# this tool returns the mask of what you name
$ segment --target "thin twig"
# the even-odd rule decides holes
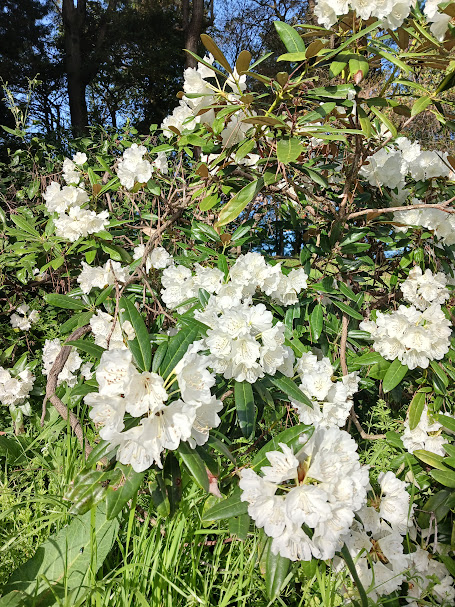
[[[49,400],[54,406],[62,418],[65,420],[69,419],[70,426],[78,439],[81,446],[85,448],[86,457],[91,453],[92,447],[84,440],[83,431],[80,421],[73,412],[69,410],[56,394],[58,377],[64,366],[71,352],[72,346],[64,345],[61,349],[49,373],[46,388],[46,393],[42,407],[41,426],[43,426],[46,413],[46,402]],[[80,338],[91,330],[90,324],[79,328],[72,333],[66,341],[72,341]]]
[[[344,217],[344,221],[346,221],[363,215],[373,213],[377,214],[388,213],[392,213],[398,211],[408,211],[418,209],[437,209],[445,212],[451,214],[455,213],[455,209],[446,208],[448,207],[446,206],[455,201],[455,197],[441,203],[435,204],[422,204],[410,205],[398,207],[393,207],[377,209],[372,208],[361,210],[363,211],[357,211],[349,214]]]

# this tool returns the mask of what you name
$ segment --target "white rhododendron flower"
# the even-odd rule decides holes
[[[79,187],[69,186],[65,186],[61,187],[59,183],[53,181],[46,189],[43,196],[47,210],[51,213],[56,212],[60,214],[74,207],[80,207],[89,201],[89,198],[85,190]]]
[[[443,4],[438,0],[426,0],[423,11],[428,20],[431,24],[430,29],[431,33],[441,42],[444,40],[449,24],[451,20],[451,16],[440,11],[439,10],[439,4]]]
[[[442,445],[448,442],[441,433],[442,425],[431,417],[427,405],[425,405],[418,423],[414,429],[410,430],[409,417],[404,421],[404,432],[401,438],[406,449],[411,453],[421,449],[435,453],[442,456],[446,454]]]
[[[450,346],[451,324],[444,314],[440,306],[433,304],[422,312],[418,310],[413,306],[408,307],[401,305],[397,310],[390,313],[377,312],[376,321],[364,321],[359,324],[360,329],[370,332],[374,341],[373,348],[388,360],[399,359],[402,364],[407,365],[409,369],[415,369],[416,367],[427,368],[431,360],[441,360],[449,350]]]
[[[320,361],[315,354],[308,352],[303,354],[297,362],[296,368],[301,380],[300,389],[312,401],[313,407],[296,401],[291,401],[298,413],[300,422],[307,424],[321,425],[327,428],[334,426],[341,427],[345,424],[353,405],[353,396],[358,390],[358,378],[357,373],[352,373],[343,377],[338,381],[333,381],[334,370],[328,358],[324,357]]]
[[[408,582],[409,586],[408,590],[407,601],[419,601],[411,604],[420,605],[428,602],[427,599],[422,604],[419,600],[429,596],[435,599],[438,603],[442,603],[444,607],[453,605],[455,600],[455,592],[454,581],[447,568],[443,563],[436,561],[431,553],[419,547],[409,555],[410,565],[408,576]]]
[[[129,271],[127,267],[122,267],[120,263],[109,259],[104,266],[89,266],[86,262],[82,261],[82,270],[77,279],[78,282],[82,291],[87,294],[95,287],[102,289],[108,286],[114,285],[116,281],[119,283],[125,283],[127,280],[129,275]]]
[[[438,209],[413,209],[411,204],[408,211],[394,211],[393,218],[394,223],[404,224],[402,225],[394,226],[396,231],[405,231],[409,228],[406,226],[422,226],[434,232],[435,236],[449,246],[455,244],[455,215],[446,213]],[[422,204],[422,201],[416,198],[412,198],[413,205]]]
[[[410,303],[420,310],[425,310],[430,304],[443,304],[450,296],[448,289],[446,288],[447,280],[446,276],[441,272],[434,274],[427,268],[423,274],[420,267],[416,266],[410,271],[407,279],[402,283],[401,288],[404,298]]]
[[[129,321],[124,321],[122,325],[118,318],[112,331],[112,325],[114,318],[109,314],[98,309],[96,313],[89,320],[95,340],[95,344],[106,349],[112,350],[117,349],[126,349],[125,341],[134,339],[135,335],[133,327]],[[109,335],[110,338],[108,343]]]
[[[146,261],[145,269],[148,274],[152,268],[157,269],[163,269],[167,267],[171,264],[173,259],[171,255],[162,247],[155,247],[148,255]],[[145,251],[145,245],[141,244],[134,248],[133,258],[137,260],[138,259],[142,259]]]
[[[87,162],[87,155],[83,152],[77,152],[77,153],[73,155],[73,159],[74,164],[81,166]]]
[[[357,16],[364,20],[368,20],[371,16],[383,20],[384,27],[394,29],[400,27],[410,12],[413,5],[413,0],[317,0],[314,12],[320,24],[327,28],[332,27],[342,15],[346,15],[351,10],[355,11]]]
[[[266,455],[271,465],[262,468],[263,478],[251,469],[241,469],[241,501],[248,501],[248,511],[258,527],[264,528],[265,533],[273,538],[271,548],[273,553],[294,560],[309,560],[314,557],[325,560],[331,558],[342,545],[341,537],[348,532],[353,521],[355,512],[365,504],[368,481],[368,469],[360,465],[355,441],[345,432],[337,428],[326,429],[319,426],[309,439],[305,434],[300,437],[302,447],[296,454],[284,444],[280,444],[281,451],[269,451]],[[312,538],[306,534],[302,525],[309,527],[313,532]]]
[[[54,221],[56,229],[56,234],[63,239],[73,242],[84,236],[101,231],[107,226],[109,214],[107,210],[98,213],[76,206],[69,209],[68,214],[63,213]]]
[[[69,159],[70,158],[65,158],[63,164],[63,177],[64,181],[68,184],[79,185],[83,178],[79,170],[74,161]]]
[[[148,152],[144,146],[133,143],[130,147],[125,150],[117,168],[117,173],[120,183],[128,189],[132,189],[135,183],[145,183],[150,180],[152,173],[152,166],[150,162],[142,157]]]
[[[77,381],[77,375],[75,374],[81,366],[82,360],[76,350],[72,349],[64,366],[58,377],[57,386],[64,382],[70,387],[76,386]],[[46,340],[44,345],[42,358],[43,366],[43,374],[47,376],[49,373],[61,349],[62,345],[59,339],[56,338],[52,340]]]
[[[27,331],[31,329],[32,324],[37,324],[39,317],[39,312],[36,310],[32,310],[29,314],[30,308],[26,303],[19,305],[16,310],[19,313],[13,313],[10,318],[10,322],[12,327],[23,331]]]
[[[29,370],[25,369],[16,374],[13,369],[13,374],[12,376],[11,371],[0,366],[0,403],[4,405],[14,406],[18,406],[22,405],[32,389],[34,384],[35,378]]]
[[[162,468],[161,454],[165,449],[176,450],[181,441],[188,441],[191,447],[205,444],[209,437],[210,429],[219,425],[220,419],[217,414],[222,408],[222,402],[210,394],[210,387],[214,385],[214,378],[207,369],[207,357],[197,354],[198,344],[193,344],[173,372],[171,385],[177,380],[178,390],[173,389],[172,394],[180,391],[181,398],[170,402],[170,394],[163,378],[158,373],[147,371],[139,372],[132,361],[132,353],[127,349],[110,349],[103,353],[95,375],[100,389],[85,396],[85,402],[91,407],[90,416],[99,426],[101,438],[110,441],[113,447],[118,446],[117,459],[124,464],[131,464],[135,471],[140,472],[155,464]],[[140,419],[139,424],[125,431],[124,413]]]
[[[415,506],[410,507],[410,496],[406,489],[408,484],[397,478],[393,472],[389,471],[379,475],[378,480],[381,490],[379,512],[380,517],[389,523],[394,530],[401,534],[405,534],[412,523],[411,518]]]
[[[357,512],[350,531],[342,539],[355,563],[355,568],[362,584],[371,600],[377,601],[379,596],[387,595],[399,589],[405,580],[410,563],[410,556],[404,553],[402,535],[385,521],[373,508],[364,507]],[[345,567],[345,562],[336,556],[334,563],[335,571],[339,571]]]

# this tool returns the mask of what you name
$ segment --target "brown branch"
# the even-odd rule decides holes
[[[446,206],[455,201],[455,197],[454,197],[444,202],[436,204],[422,204],[410,205],[398,207],[393,207],[377,209],[373,208],[365,209],[361,211],[357,211],[349,214],[344,217],[344,222],[354,218],[364,215],[372,213],[378,214],[387,213],[392,213],[398,211],[408,211],[418,209],[437,209],[445,212],[451,214],[455,213],[455,209],[446,208],[448,207]]]
[[[54,406],[62,418],[65,420],[69,419],[70,425],[83,448],[85,442],[85,453],[87,458],[93,448],[84,440],[83,431],[80,421],[73,412],[69,410],[56,394],[58,377],[64,366],[71,352],[72,346],[63,345],[49,373],[46,388],[46,393],[42,407],[41,426],[43,426],[46,413],[46,402],[49,400]],[[72,341],[80,338],[91,330],[90,324],[79,328],[72,333],[66,341]]]
[[[125,283],[120,291],[120,297],[127,287],[134,282],[146,265],[147,258],[152,249],[154,244],[160,237],[163,232],[180,218],[186,208],[190,199],[189,197],[184,199],[182,206],[176,211],[158,228],[155,231],[150,237],[147,243],[143,254],[141,263],[137,267],[133,273]]]
[[[374,435],[366,433],[363,429],[360,423],[356,414],[353,406],[350,413],[350,418],[356,427],[362,439],[369,440],[377,440],[386,438],[385,434],[378,434]]]

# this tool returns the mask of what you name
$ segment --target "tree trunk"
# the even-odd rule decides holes
[[[185,49],[192,51],[193,53],[197,53],[197,51],[200,35],[202,32],[204,13],[204,0],[193,0],[192,4],[191,19],[189,17],[189,0],[182,0],[183,27],[185,35]],[[186,61],[186,67],[197,67],[197,60],[189,54],[187,52]]]
[[[76,6],[73,0],[63,0],[62,5],[62,14],[64,33],[65,59],[65,64],[67,80],[67,86],[72,126],[75,132],[79,135],[88,125],[88,115],[85,94],[86,84],[83,77],[81,42],[82,34],[86,16],[86,0],[77,0]]]

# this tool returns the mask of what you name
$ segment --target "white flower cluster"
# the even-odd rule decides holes
[[[192,130],[200,123],[211,126],[215,119],[215,112],[211,107],[216,101],[217,92],[223,93],[223,99],[227,99],[232,104],[237,104],[246,88],[246,75],[239,77],[236,71],[227,78],[222,92],[206,80],[215,77],[215,72],[204,64],[198,63],[198,68],[187,68],[184,72],[184,95],[171,115],[165,118],[161,126],[166,136],[171,137],[174,133],[173,128],[180,132],[186,128]],[[227,118],[227,124],[220,135],[224,146],[232,146],[244,139],[247,132],[252,126],[241,121],[248,117],[239,106],[239,111],[231,113]],[[211,55],[203,59],[207,63],[212,64],[214,59]]]
[[[77,377],[75,373],[81,366],[82,362],[81,358],[75,349],[72,349],[64,366],[58,377],[57,386],[66,381],[67,387],[72,387],[76,385],[77,381]],[[42,357],[43,367],[43,374],[48,376],[51,369],[62,347],[60,340],[57,338],[51,340],[47,339],[44,345]]]
[[[358,390],[358,376],[355,372],[345,376],[339,381],[335,382],[332,379],[334,371],[329,359],[325,357],[319,360],[316,354],[307,351],[298,360],[296,368],[302,382],[299,387],[313,403],[313,408],[301,403],[292,401],[293,406],[297,409],[300,422],[310,425],[319,425],[327,428],[335,426],[340,427],[345,424],[353,404],[353,396]]]
[[[429,22],[431,23],[430,30],[437,40],[441,42],[444,40],[447,30],[448,30],[451,19],[450,15],[438,11],[438,5],[443,3],[439,0],[426,0],[423,11]]]
[[[240,474],[241,500],[249,503],[248,512],[258,527],[263,527],[266,534],[273,538],[271,548],[273,553],[293,560],[330,559],[342,546],[342,537],[350,530],[355,514],[366,502],[366,491],[369,484],[368,468],[360,465],[355,442],[348,433],[335,427],[327,429],[318,426],[309,440],[304,434],[299,438],[304,446],[295,454],[286,444],[280,444],[281,451],[271,451],[266,454],[271,466],[262,468],[262,478],[251,469],[243,469]],[[303,529],[302,524],[311,529],[313,533],[311,538]]]
[[[396,148],[382,148],[367,159],[368,164],[364,164],[360,170],[360,175],[366,178],[371,185],[379,187],[385,185],[392,189],[397,188],[401,190],[405,185],[405,180],[408,176],[417,181],[440,177],[449,177],[452,171],[447,161],[448,154],[431,151],[422,151],[418,142],[412,143],[407,137],[400,137],[395,142]]]
[[[439,455],[444,456],[445,452],[442,445],[448,442],[441,433],[442,425],[438,422],[431,419],[429,413],[427,405],[424,406],[418,425],[411,431],[408,417],[404,423],[404,432],[401,438],[404,445],[408,452],[412,453],[417,450],[424,450],[432,452]]]
[[[327,28],[332,27],[337,21],[339,16],[345,15],[351,10],[356,12],[357,17],[367,20],[372,17],[383,20],[383,26],[392,29],[399,28],[409,14],[414,0],[317,0],[314,13],[317,17],[320,24]]]
[[[13,328],[16,328],[23,331],[27,331],[30,330],[31,326],[37,322],[39,317],[39,312],[36,310],[31,311],[29,315],[28,313],[31,307],[24,303],[17,307],[17,312],[20,314],[13,313],[10,318],[10,322]]]
[[[370,599],[376,602],[379,596],[387,595],[397,590],[407,579],[406,575],[411,565],[411,556],[403,552],[403,537],[412,525],[411,519],[414,506],[410,507],[410,496],[406,490],[407,484],[400,480],[391,472],[380,474],[379,479],[381,491],[381,495],[370,500],[371,506],[363,506],[356,514],[356,518],[348,534],[342,538],[355,562],[355,567],[362,585],[368,593]],[[335,570],[338,571],[344,567],[344,562],[337,557],[334,561]]]
[[[127,349],[115,349],[104,352],[96,372],[99,391],[86,396],[85,401],[91,408],[89,415],[95,423],[101,425],[100,436],[118,448],[117,459],[124,464],[131,464],[135,471],[142,472],[155,463],[162,468],[161,455],[164,449],[176,450],[181,441],[188,441],[191,447],[204,444],[208,440],[210,428],[218,426],[221,421],[217,414],[222,408],[222,403],[211,394],[210,389],[215,383],[214,377],[207,369],[208,360],[190,348],[174,370],[174,375],[166,383],[159,374],[147,371],[140,373],[132,362],[132,353]],[[176,378],[181,398],[166,404],[169,398],[168,390]],[[140,419],[139,425],[124,431],[124,413]]]
[[[79,152],[74,155],[72,160],[65,158],[63,164],[63,178],[67,184],[79,185],[83,178],[78,168],[85,164],[87,161],[87,157],[85,153]]]
[[[298,295],[307,285],[307,275],[302,268],[294,269],[286,276],[282,271],[280,263],[273,265],[268,264],[260,253],[249,253],[239,256],[230,270],[228,280],[224,283],[224,274],[216,268],[205,268],[196,263],[194,276],[189,268],[181,265],[171,265],[162,272],[162,284],[164,288],[161,293],[163,300],[170,309],[181,305],[186,300],[197,296],[199,289],[205,289],[208,293],[218,295],[209,305],[219,306],[223,309],[233,307],[242,301],[247,301],[259,289],[278,303],[285,306],[291,305],[298,302]]]
[[[119,163],[116,171],[121,184],[129,189],[134,187],[135,182],[144,183],[148,182],[152,175],[152,170],[151,163],[142,157],[147,153],[145,146],[134,143],[124,151],[123,156]]]
[[[157,269],[163,269],[172,263],[173,257],[162,247],[155,247],[149,254],[147,258],[145,267],[146,273],[150,272],[152,268]],[[141,244],[134,248],[133,258],[136,260],[138,259],[142,259],[146,248],[144,244]]]
[[[397,310],[390,313],[377,312],[376,321],[364,321],[360,323],[359,328],[370,333],[374,341],[373,348],[388,360],[399,359],[402,364],[407,365],[409,369],[415,369],[416,367],[427,368],[430,360],[441,360],[449,350],[450,346],[451,324],[438,304],[433,304],[422,312],[418,310],[413,306],[407,307],[401,304]]]
[[[228,280],[224,283],[224,274],[218,268],[205,268],[196,263],[194,276],[190,269],[181,265],[171,265],[164,270],[162,276],[162,298],[168,307],[179,307],[183,310],[182,304],[189,299],[198,296],[199,289],[203,289],[211,295],[203,311],[195,311],[195,318],[208,326],[207,337],[202,340],[203,346],[210,350],[210,364],[216,373],[222,373],[224,377],[253,383],[266,373],[274,375],[278,370],[290,377],[293,373],[294,355],[291,348],[284,345],[284,325],[280,321],[274,324],[272,313],[262,304],[252,305],[252,297],[258,288],[282,305],[290,305],[297,302],[299,293],[307,286],[307,276],[303,269],[293,269],[287,276],[282,272],[280,264],[269,265],[260,253],[248,253],[239,257],[230,270]]]
[[[406,232],[409,226],[421,226],[433,231],[436,237],[444,241],[446,245],[451,246],[455,244],[455,215],[447,213],[438,209],[413,209],[411,205],[409,210],[398,211],[394,212],[393,217],[394,222],[403,225],[394,225],[394,229],[399,232]],[[412,205],[422,204],[421,200],[417,198],[412,198]]]
[[[32,389],[35,378],[29,370],[25,369],[12,376],[10,371],[0,366],[0,402],[4,405],[16,406],[22,404],[29,394]]]
[[[81,206],[90,201],[87,193],[81,188],[70,185],[61,187],[58,182],[53,182],[47,187],[43,197],[46,202],[46,207],[50,213],[59,212],[59,217],[54,220],[57,235],[67,240],[74,242],[79,238],[102,230],[108,222],[108,211],[103,211],[98,214]]]
[[[112,325],[114,318],[109,314],[98,309],[96,313],[91,317],[90,324],[96,345],[110,350],[122,348],[125,349],[126,347],[123,334],[125,334],[126,340],[133,340],[135,336],[134,328],[129,321],[124,321],[121,325],[118,319],[112,332]],[[106,341],[110,335],[109,343]]]
[[[212,296],[203,312],[195,313],[196,318],[210,327],[202,343],[210,352],[210,365],[216,373],[221,373],[227,379],[233,378],[238,382],[246,381],[253,383],[265,374],[274,375],[278,370],[289,377],[293,375],[294,354],[291,348],[284,345],[284,325],[280,321],[273,325],[273,316],[263,303],[255,305],[245,302],[241,303],[236,302],[232,306],[232,300],[224,307],[221,296]]]
[[[92,267],[82,260],[82,270],[77,280],[83,293],[88,294],[95,287],[102,289],[108,286],[114,285],[116,280],[119,283],[124,283],[127,281],[129,274],[128,268],[122,267],[120,263],[110,259],[102,266],[98,266]]]
[[[436,304],[443,304],[450,296],[447,286],[447,278],[445,274],[441,272],[433,274],[430,269],[426,269],[424,274],[419,266],[415,266],[409,273],[408,277],[401,286],[401,290],[405,299],[410,303],[420,310],[424,310],[431,305]]]
[[[444,607],[449,607],[455,603],[455,592],[454,581],[447,568],[443,563],[436,561],[428,551],[418,547],[417,550],[409,555],[410,565],[408,576],[408,582],[409,586],[407,599],[408,603],[408,607],[420,607],[420,605],[429,604],[427,599],[431,598],[444,605]]]

